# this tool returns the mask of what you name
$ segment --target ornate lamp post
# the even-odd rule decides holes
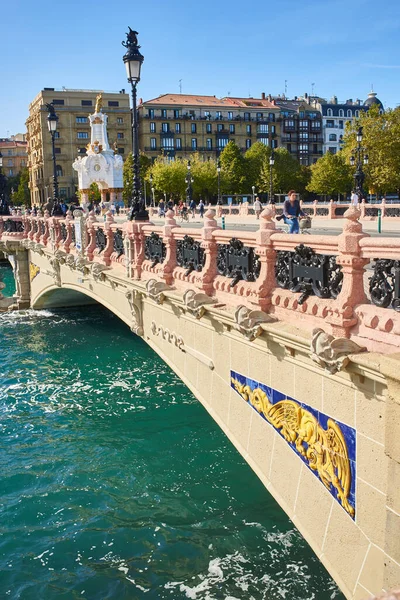
[[[223,204],[222,203],[220,192],[220,181],[221,167],[221,163],[219,159],[218,158],[217,164],[217,168],[218,186],[218,193],[217,204],[219,205]]]
[[[136,221],[149,221],[149,215],[145,208],[141,190],[139,152],[138,126],[137,103],[137,85],[140,80],[140,74],[141,68],[144,58],[140,52],[137,38],[138,32],[134,31],[129,27],[129,31],[127,34],[127,39],[121,43],[127,50],[123,58],[126,69],[127,77],[128,81],[131,85],[132,99],[132,148],[133,162],[132,166],[133,180],[133,192],[130,204],[131,210],[129,218]]]
[[[359,127],[356,135],[357,145],[353,155],[351,156],[350,161],[351,166],[356,166],[354,177],[355,185],[355,192],[357,193],[359,201],[364,197],[363,186],[365,178],[365,175],[362,168],[363,164],[367,165],[369,161],[368,155],[365,153],[365,149],[362,145],[363,133],[363,128]]]
[[[273,168],[275,160],[274,153],[274,149],[272,149],[271,155],[269,161],[270,168],[270,172],[269,201],[270,205],[275,203],[274,199],[273,190]]]
[[[255,187],[256,186],[252,185],[252,201],[254,205],[255,199]]]
[[[186,186],[186,201],[189,205],[189,207],[192,200],[192,195],[193,191],[192,186],[194,180],[193,179],[191,172],[191,162],[192,161],[188,160],[187,165],[187,172],[185,180]]]
[[[48,113],[47,122],[49,131],[51,135],[52,141],[52,150],[53,172],[53,206],[51,212],[52,216],[63,216],[63,212],[59,203],[59,190],[58,183],[56,162],[55,151],[55,136],[57,129],[58,116],[56,115],[54,107],[52,104],[46,104],[46,107],[49,112]]]
[[[155,189],[153,185],[153,177],[151,173],[149,178],[151,193],[151,206],[155,207],[154,199],[154,195]]]
[[[5,216],[10,214],[8,203],[5,197],[6,177],[2,172],[3,159],[1,151],[0,153],[0,215]]]

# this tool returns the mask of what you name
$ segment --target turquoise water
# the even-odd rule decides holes
[[[15,292],[15,282],[12,269],[9,264],[5,263],[0,263],[0,281],[4,282],[7,286],[0,292],[6,297],[11,297]]]
[[[124,324],[100,306],[68,311],[30,311],[0,315],[0,372],[4,374],[0,384],[0,598],[31,600],[70,599],[106,600],[143,599],[251,600],[284,598],[291,600],[343,598],[321,564],[261,483],[186,387],[140,338],[135,337]]]

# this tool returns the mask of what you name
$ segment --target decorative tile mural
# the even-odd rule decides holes
[[[231,370],[231,387],[247,402],[283,437],[293,450],[324,485],[349,515],[354,519],[355,515],[356,446],[356,433],[355,429],[337,421],[321,412],[282,393],[270,387],[235,372]]]

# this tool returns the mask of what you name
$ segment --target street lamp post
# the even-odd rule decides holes
[[[253,184],[252,189],[252,201],[254,205],[255,199],[255,187]]]
[[[193,191],[192,186],[194,180],[193,179],[191,172],[191,162],[192,161],[188,160],[187,165],[187,172],[185,180],[186,186],[186,201],[190,208],[190,204],[192,200],[192,195]]]
[[[0,215],[5,216],[10,214],[9,206],[5,196],[6,178],[2,171],[3,161],[3,157],[0,151]]]
[[[365,149],[362,145],[363,133],[363,128],[359,126],[356,137],[357,146],[353,154],[350,159],[351,166],[355,166],[356,168],[354,175],[355,187],[355,191],[358,196],[359,202],[364,196],[363,187],[365,176],[362,166],[367,165],[369,161],[369,156],[365,153]]]
[[[51,135],[52,141],[52,150],[53,172],[53,204],[52,208],[51,215],[61,217],[63,216],[63,212],[59,203],[59,190],[58,183],[56,162],[55,151],[55,137],[57,129],[58,116],[56,115],[55,110],[53,104],[45,104],[48,111],[47,123],[49,131]]]
[[[223,204],[222,203],[220,192],[220,181],[221,167],[221,163],[219,159],[218,158],[217,165],[217,169],[218,187],[218,193],[217,204],[219,205]]]
[[[129,219],[137,221],[149,221],[149,216],[146,210],[142,196],[140,176],[139,149],[138,127],[137,104],[137,85],[140,80],[140,74],[141,68],[144,58],[140,52],[137,38],[138,32],[134,31],[129,27],[129,31],[127,34],[127,39],[121,43],[127,50],[123,58],[126,69],[127,77],[128,81],[131,85],[132,99],[132,150],[133,162],[132,166],[133,182],[133,192],[130,204],[131,209]]]
[[[271,155],[269,160],[270,170],[270,176],[269,197],[269,202],[270,204],[274,204],[273,186],[273,168],[275,160],[274,153],[274,149],[272,149]]]

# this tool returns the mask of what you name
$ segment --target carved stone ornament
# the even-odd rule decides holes
[[[343,369],[348,364],[349,360],[348,355],[364,352],[367,348],[359,346],[357,343],[345,338],[335,338],[331,335],[326,333],[321,328],[317,328],[312,331],[311,352],[311,357],[313,361],[333,374]]]
[[[59,260],[55,257],[54,257],[49,260],[49,262],[53,270],[51,274],[57,287],[61,287],[61,279],[60,264]]]
[[[54,252],[54,257],[59,263],[60,264],[65,264],[67,255],[66,253],[60,250],[56,250],[55,254]]]
[[[43,255],[44,253],[43,247],[42,245],[38,243],[34,243],[34,247],[31,246],[32,251],[33,250],[40,255]]]
[[[132,319],[131,331],[139,336],[143,336],[144,334],[142,317],[142,313],[140,308],[134,301],[137,296],[135,291],[130,290],[125,293],[125,296],[128,300],[130,307],[131,311]]]
[[[234,318],[236,323],[236,328],[251,341],[260,336],[263,330],[260,324],[265,323],[273,322],[277,319],[275,319],[264,312],[259,310],[252,310],[242,305],[235,310]]]
[[[203,316],[206,310],[205,305],[215,304],[216,300],[210,297],[203,293],[197,292],[193,289],[189,289],[185,291],[183,298],[185,306],[188,312],[194,316],[199,319]]]
[[[110,268],[100,263],[92,263],[90,267],[90,271],[95,281],[103,281],[105,277],[104,275],[104,271],[108,270]]]
[[[89,267],[87,264],[87,263],[86,259],[80,256],[77,256],[75,259],[75,268],[81,272],[84,273],[88,271]]]
[[[168,342],[176,346],[180,351],[185,351],[184,341],[182,337],[178,335],[174,332],[170,332],[168,329],[161,326],[157,326],[156,321],[152,321],[151,328],[153,335],[159,336]]]
[[[74,255],[70,254],[66,255],[65,264],[71,267],[74,267],[75,265],[75,259]]]
[[[159,304],[162,304],[165,298],[164,291],[171,290],[171,287],[162,281],[158,281],[154,279],[149,279],[146,284],[146,289],[149,297],[155,301]]]

